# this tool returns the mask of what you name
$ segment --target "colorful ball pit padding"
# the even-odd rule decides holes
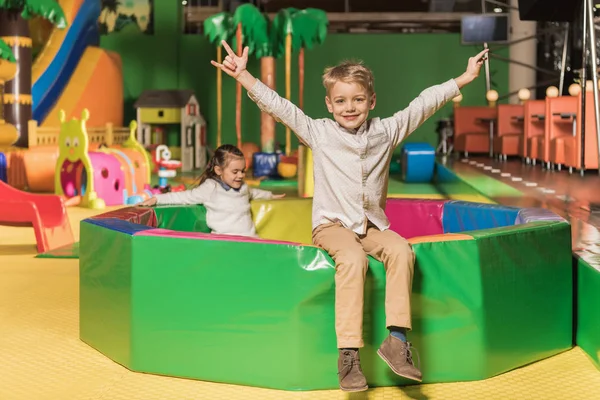
[[[110,358],[134,371],[286,390],[337,389],[336,363],[337,353],[334,326],[334,263],[324,251],[311,245],[310,198],[254,202],[252,208],[259,235],[265,240],[208,234],[202,206],[145,208],[123,208],[81,222],[80,263],[80,339]],[[569,224],[556,215],[530,210],[462,202],[391,199],[386,206],[392,229],[411,240],[417,259],[413,288],[413,329],[409,336],[419,351],[425,382],[446,382],[484,379],[570,349],[572,342],[572,280]],[[384,269],[381,263],[370,258],[365,297],[363,368],[371,386],[387,386],[408,383],[391,372],[374,353],[386,335],[384,309]],[[460,226],[476,229],[461,232]]]
[[[130,137],[118,148],[106,148],[106,146],[96,146],[98,151],[90,151],[91,146],[86,127],[86,122],[89,118],[89,112],[84,109],[81,120],[73,119],[66,121],[64,112],[61,112],[61,128],[58,140],[59,146],[59,156],[56,163],[55,182],[55,192],[69,199],[81,196],[81,205],[92,208],[99,209],[113,205],[134,204],[151,195],[145,191],[149,187],[150,179],[150,164],[148,155],[143,148],[135,139],[136,123],[131,123],[130,128]]]
[[[433,178],[435,166],[435,149],[427,143],[407,143],[403,145],[401,152],[402,156],[402,178],[405,182],[414,183],[424,183],[431,182]]]

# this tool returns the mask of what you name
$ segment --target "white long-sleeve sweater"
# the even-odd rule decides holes
[[[249,236],[257,237],[256,231],[251,214],[250,201],[254,199],[271,199],[273,195],[271,192],[254,188],[250,188],[245,184],[238,190],[230,188],[226,185],[213,179],[207,179],[204,183],[193,189],[180,192],[173,192],[156,195],[157,205],[178,204],[203,204],[207,210],[206,219],[207,224],[213,233]]]

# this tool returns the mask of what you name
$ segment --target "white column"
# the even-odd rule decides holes
[[[536,33],[537,22],[533,21],[522,21],[519,19],[518,4],[518,0],[511,0],[510,5],[516,9],[510,9],[510,27],[509,40],[512,41],[537,34]],[[521,88],[534,86],[536,83],[536,71],[533,69],[514,64],[509,62],[509,93],[517,92]],[[509,46],[509,59],[536,66],[537,58],[537,40],[531,39]],[[508,101],[515,104],[519,103],[518,95],[513,95]],[[532,99],[535,99],[535,90],[532,90]]]

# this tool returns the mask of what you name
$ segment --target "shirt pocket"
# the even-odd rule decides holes
[[[381,154],[385,149],[389,148],[390,144],[390,139],[388,135],[384,132],[378,132],[374,134],[367,137],[368,147],[371,154]]]

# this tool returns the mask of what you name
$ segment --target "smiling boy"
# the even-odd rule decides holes
[[[262,109],[290,128],[313,151],[314,187],[312,220],[314,244],[326,250],[335,262],[335,321],[338,350],[338,376],[340,388],[345,391],[361,391],[369,389],[360,365],[359,348],[364,346],[362,335],[365,275],[368,267],[367,254],[384,263],[386,274],[386,296],[385,300],[386,326],[390,332],[377,353],[397,375],[420,382],[423,376],[412,360],[411,344],[407,341],[406,331],[411,329],[411,307],[410,302],[415,256],[408,241],[389,229],[390,224],[384,212],[387,196],[389,168],[394,149],[410,134],[447,102],[460,94],[460,89],[478,77],[487,49],[469,59],[465,74],[425,90],[403,110],[388,118],[366,119],[376,103],[372,72],[360,63],[346,62],[326,70],[323,76],[323,83],[326,89],[325,101],[329,112],[333,114],[333,119],[313,119],[305,115],[300,109],[255,78],[246,70],[248,47],[238,57],[226,43],[222,42],[228,54],[223,63],[210,62],[236,79],[248,90],[250,98]]]

